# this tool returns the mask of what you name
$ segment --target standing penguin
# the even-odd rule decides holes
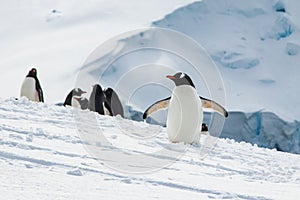
[[[80,98],[82,94],[86,93],[86,91],[81,90],[83,89],[77,88],[73,88],[75,89],[71,90],[67,96],[63,105],[65,106],[67,105],[75,107],[81,107],[80,104],[80,102],[74,97],[76,97]]]
[[[185,73],[179,72],[172,76],[166,76],[174,82],[176,86],[173,90],[171,97],[164,99],[153,104],[146,110],[143,116],[144,119],[152,113],[160,109],[166,108],[168,107],[169,109],[167,117],[167,129],[168,137],[171,142],[182,142],[191,144],[192,143],[198,143],[200,135],[200,125],[202,124],[203,116],[203,112],[202,107],[207,108],[212,108],[226,117],[228,116],[227,111],[221,106],[215,102],[211,100],[198,96],[195,86],[192,81],[190,77]]]
[[[105,96],[101,86],[98,84],[97,84],[93,86],[93,89],[89,99],[89,103],[88,108],[90,111],[98,112],[101,115],[105,115],[105,109],[104,105],[105,101]]]
[[[206,124],[204,123],[202,123],[201,132],[201,134],[208,135],[209,135],[208,128]]]
[[[29,72],[22,84],[20,96],[22,97],[23,96],[27,97],[29,100],[34,101],[40,102],[44,102],[43,93],[40,83],[37,77],[37,70],[34,68],[32,68]]]
[[[124,117],[124,112],[123,107],[119,98],[116,92],[111,88],[108,88],[104,91],[105,95],[105,107],[108,109],[112,116],[120,115],[120,116]]]

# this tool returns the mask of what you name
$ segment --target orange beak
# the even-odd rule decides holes
[[[166,77],[172,80],[175,78],[173,77],[175,76],[170,75],[166,76]]]

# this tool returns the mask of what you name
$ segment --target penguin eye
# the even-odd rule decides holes
[[[181,79],[185,77],[185,74],[183,73],[181,73],[180,78]]]

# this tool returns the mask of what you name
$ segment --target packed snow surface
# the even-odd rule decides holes
[[[202,160],[199,156],[199,149],[202,144],[193,146],[181,144],[170,144],[167,138],[166,130],[162,128],[160,134],[146,139],[142,139],[128,135],[121,131],[117,124],[122,123],[123,129],[127,129],[130,133],[137,129],[140,135],[149,134],[148,131],[158,127],[140,122],[129,123],[126,119],[98,115],[88,111],[84,111],[40,103],[30,102],[23,98],[18,100],[13,99],[1,100],[0,105],[0,148],[0,164],[1,174],[0,191],[2,199],[121,199],[248,199],[298,199],[300,182],[300,162],[299,155],[280,152],[255,146],[244,142],[237,143],[229,139],[220,139],[212,151]],[[137,171],[144,171],[144,173],[122,172],[122,166],[117,170],[111,169],[107,160],[92,156],[87,150],[89,144],[83,143],[77,128],[77,123],[75,114],[80,112],[96,117],[99,126],[109,141],[128,154],[132,152],[149,157],[148,152],[154,149],[169,146],[169,150],[175,154],[178,147],[188,147],[184,154],[168,165],[151,172],[146,172],[150,166],[145,165],[135,166]],[[162,158],[153,153],[151,156],[164,161],[172,158],[167,156]],[[112,147],[103,147],[103,154],[113,149]],[[202,136],[202,141],[208,136]]]

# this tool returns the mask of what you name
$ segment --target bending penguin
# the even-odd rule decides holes
[[[112,117],[113,116],[119,115],[123,117],[124,117],[124,112],[123,107],[119,98],[116,92],[111,88],[106,88],[108,89],[104,90],[105,96],[105,107],[107,107]]]
[[[203,108],[212,108],[226,117],[229,116],[227,112],[222,106],[215,102],[211,100],[198,96],[197,92],[193,83],[191,79],[186,73],[179,72],[172,76],[166,76],[170,79],[175,83],[176,87],[173,89],[172,96],[165,99],[159,101],[151,105],[144,113],[143,118],[145,119],[152,113],[160,109],[168,108],[167,123],[167,129],[168,137],[171,142],[182,142],[191,144],[199,142],[200,132],[203,119]]]
[[[82,93],[83,94],[87,92],[79,88],[73,88],[75,89],[71,90],[67,96],[63,105],[65,106],[67,105],[83,109],[85,109],[87,108],[88,100],[85,98],[81,97]]]
[[[37,70],[34,68],[32,68],[27,75],[23,82],[21,87],[21,91],[20,95],[21,97],[24,96],[28,98],[29,100],[39,102],[44,102],[43,92],[39,81],[37,77]]]
[[[74,96],[72,100],[76,102],[76,103],[73,104],[75,104],[78,102],[80,106],[79,107],[83,110],[87,109],[88,107],[88,99],[84,97],[82,97]]]

